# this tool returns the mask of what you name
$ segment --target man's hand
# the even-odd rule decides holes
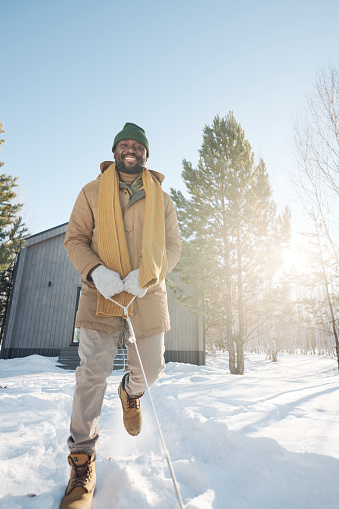
[[[125,291],[136,296],[137,297],[142,298],[147,292],[147,290],[140,287],[139,280],[139,269],[137,269],[132,271],[123,279],[124,289]]]
[[[92,272],[91,276],[95,285],[97,289],[106,299],[110,299],[115,295],[121,293],[124,289],[124,284],[120,277],[119,273],[109,269],[103,265],[101,265]]]

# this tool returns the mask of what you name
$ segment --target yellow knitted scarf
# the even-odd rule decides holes
[[[126,240],[123,220],[119,197],[119,178],[114,163],[102,174],[99,193],[98,216],[98,239],[99,255],[106,267],[119,273],[123,280],[131,270],[131,264]],[[144,167],[142,174],[143,187],[146,193],[143,231],[142,238],[142,255],[140,267],[140,286],[145,289],[153,286],[164,279],[167,273],[167,261],[166,252],[163,192],[160,184],[156,177]],[[105,317],[112,316],[124,316],[124,311],[121,307],[106,299],[98,292],[96,315]],[[133,296],[125,291],[112,297],[123,306],[127,306]],[[130,317],[133,313],[132,303],[128,310]]]

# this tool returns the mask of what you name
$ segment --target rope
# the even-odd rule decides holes
[[[129,328],[131,337],[129,341],[135,345],[137,355],[145,383],[149,396],[151,404],[157,425],[165,458],[166,458],[169,470],[173,483],[175,491],[178,501],[180,509],[184,509],[184,507],[180,491],[179,485],[176,479],[172,463],[170,457],[169,452],[166,447],[166,446],[157,415],[154,405],[150,390],[144,370],[143,366],[137,345],[135,336],[132,324],[128,312],[128,308],[135,298],[135,295],[130,302],[126,307],[118,303],[112,299],[108,299],[124,309],[124,311]]]

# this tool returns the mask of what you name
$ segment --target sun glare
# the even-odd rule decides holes
[[[307,254],[304,250],[303,252],[300,247],[292,246],[286,250],[284,257],[284,262],[283,266],[285,270],[290,272],[294,272],[298,274],[302,274],[306,273],[310,271],[309,264],[307,258]]]

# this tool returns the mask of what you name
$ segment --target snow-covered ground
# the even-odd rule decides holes
[[[243,377],[228,374],[227,361],[223,356],[208,359],[207,366],[200,367],[176,363],[167,364],[164,376],[151,391],[167,446],[169,450],[186,509],[335,509],[339,506],[339,377],[335,360],[327,357],[280,355],[278,363],[270,363],[263,355],[249,354],[246,359],[246,372]],[[56,359],[33,356],[26,358],[0,361],[0,509],[58,509],[69,476],[67,442],[75,373],[56,368]],[[174,509],[178,506],[166,461],[161,450],[157,429],[148,396],[142,398],[143,428],[139,437],[130,437],[123,428],[120,402],[116,393],[122,372],[113,372],[109,382],[100,422],[101,433],[96,465],[97,486],[92,509]]]

